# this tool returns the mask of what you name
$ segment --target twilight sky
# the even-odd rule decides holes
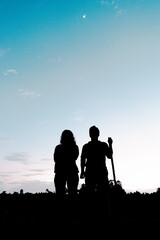
[[[70,129],[74,134],[81,154],[82,145],[89,141],[88,130],[90,126],[95,125],[101,130],[100,140],[107,141],[108,137],[113,137],[114,160],[117,180],[121,180],[123,188],[127,191],[140,191],[144,192],[155,191],[160,185],[160,93],[160,1],[154,0],[80,0],[0,0],[0,7],[0,147],[0,192],[5,191],[10,192],[19,191],[22,187],[25,192],[36,192],[48,190],[54,191],[53,179],[54,175],[53,170],[54,166],[52,157],[55,146],[59,144],[61,132],[65,129]],[[109,172],[109,179],[113,179],[110,160],[106,160]],[[80,158],[77,159],[78,167]]]

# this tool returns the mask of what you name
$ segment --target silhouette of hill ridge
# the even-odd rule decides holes
[[[156,237],[159,235],[160,211],[160,191],[158,188],[157,192],[151,193],[142,193],[136,192],[127,194],[121,186],[112,186],[110,189],[110,212],[107,207],[106,202],[96,193],[91,196],[86,195],[85,188],[82,187],[75,199],[71,199],[67,194],[64,199],[57,199],[56,194],[48,191],[43,193],[18,193],[8,194],[4,192],[0,194],[0,225],[2,230],[7,234],[15,232],[17,234],[19,230],[26,234],[33,233],[37,236],[49,234],[59,237],[63,234],[65,234],[71,237],[80,236],[80,238],[98,236],[110,236],[113,238],[119,236],[124,238],[130,236],[129,240],[136,237]]]

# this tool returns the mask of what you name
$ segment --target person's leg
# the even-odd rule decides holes
[[[109,216],[111,214],[111,210],[110,193],[108,177],[108,174],[103,174],[101,175],[100,175],[98,179],[97,190],[100,200],[100,204],[99,204],[101,208],[102,208],[105,213],[106,211]]]
[[[76,196],[78,187],[79,179],[78,172],[77,172],[70,174],[67,178],[67,182],[68,192],[70,196]]]
[[[96,180],[95,175],[90,173],[86,173],[85,180],[85,182],[87,194],[92,195],[95,193],[96,185]]]
[[[54,183],[55,185],[56,195],[62,197],[65,195],[65,190],[66,180],[64,175],[60,174],[55,174]]]

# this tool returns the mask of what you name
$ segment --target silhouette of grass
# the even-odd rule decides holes
[[[113,239],[119,237],[133,239],[139,237],[149,237],[153,239],[159,236],[160,208],[160,191],[148,194],[149,193],[141,193],[137,192],[133,193],[126,193],[121,186],[112,186],[110,189],[110,211],[109,211],[105,200],[96,193],[91,196],[87,195],[84,187],[80,190],[75,198],[73,199],[66,195],[64,199],[57,199],[55,193],[49,192],[32,194],[30,193],[20,193],[8,194],[4,192],[0,194],[0,225],[5,234],[17,234],[21,231],[26,234],[34,234],[37,236],[48,235],[52,235],[59,237],[62,235],[73,237],[78,236],[82,238],[91,237],[102,236],[109,236]]]

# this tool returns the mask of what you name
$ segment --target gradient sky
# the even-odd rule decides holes
[[[108,137],[113,137],[114,160],[117,180],[121,180],[123,188],[127,191],[140,191],[144,192],[155,191],[160,185],[160,90],[160,1],[154,0],[107,0],[25,0],[0,0],[0,147],[0,192],[5,191],[10,192],[19,191],[22,187],[25,192],[36,192],[48,190],[54,191],[53,179],[54,175],[53,171],[54,165],[52,156],[55,146],[59,144],[61,132],[65,129],[70,129],[74,134],[81,153],[82,145],[89,141],[88,130],[90,126],[95,125],[101,130],[100,140],[107,141]],[[109,179],[113,179],[110,160],[106,160],[109,172]]]

